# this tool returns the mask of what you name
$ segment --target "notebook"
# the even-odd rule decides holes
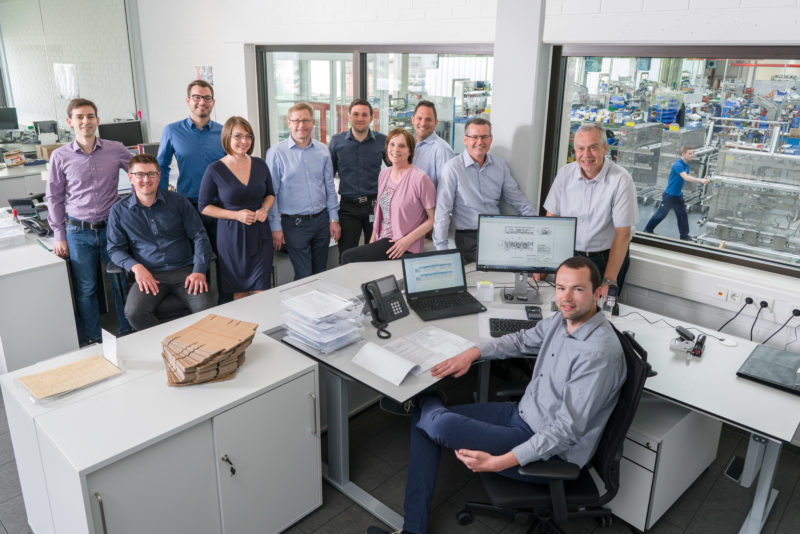
[[[478,313],[487,309],[468,292],[461,253],[457,250],[445,250],[443,251],[425,252],[417,254],[405,254],[402,258],[403,269],[406,288],[406,299],[410,307],[425,321]]]

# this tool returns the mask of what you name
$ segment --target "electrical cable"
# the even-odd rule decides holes
[[[651,325],[655,325],[659,322],[665,323],[668,327],[672,328],[676,328],[676,325],[674,325],[662,318],[660,318],[655,321],[651,321],[646,317],[640,313],[635,311],[632,311],[618,317],[623,318],[633,315],[637,315],[644,319],[647,323]],[[685,327],[689,330],[693,330],[699,333],[715,339],[721,341],[725,339],[706,332],[696,327]]]
[[[751,326],[749,340],[753,342],[753,333],[755,325],[760,315],[761,311],[767,307],[768,306],[767,302],[762,300],[760,303],[759,307],[753,322]]]
[[[784,350],[788,349],[789,345],[796,343],[798,340],[798,329],[800,328],[800,324],[799,324],[795,326],[794,331],[794,340],[790,342],[787,342],[784,346]]]
[[[766,344],[770,340],[779,332],[795,317],[800,315],[800,310],[794,309],[789,317],[780,327],[761,343]]]
[[[739,314],[743,311],[745,307],[753,303],[753,302],[752,298],[748,297],[747,297],[745,301],[745,303],[736,313],[733,317],[724,323],[721,327],[716,330],[720,332],[721,332],[723,328],[739,316]]]

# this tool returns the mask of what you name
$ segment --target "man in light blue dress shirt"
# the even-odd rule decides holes
[[[457,458],[472,472],[494,472],[510,478],[523,478],[516,466],[556,457],[583,467],[592,458],[607,421],[617,402],[627,371],[623,351],[613,328],[596,306],[601,290],[601,275],[594,263],[586,257],[573,257],[562,263],[556,274],[556,302],[561,311],[539,322],[534,328],[513,333],[479,345],[434,366],[430,371],[435,378],[462,377],[476,360],[518,357],[523,354],[538,354],[532,378],[520,403],[475,403],[445,407],[438,396],[427,394],[400,405],[385,399],[380,404],[394,412],[412,416],[409,460],[405,492],[403,533],[422,534],[427,532],[442,447],[454,450]],[[378,527],[370,527],[366,534],[389,534]]]
[[[269,149],[265,158],[271,174],[276,200],[275,207],[268,213],[275,251],[285,244],[293,266],[296,280],[324,271],[327,263],[329,239],[339,240],[341,230],[338,220],[339,206],[333,180],[333,167],[328,147],[312,138],[315,123],[312,107],[305,103],[297,103],[289,109],[287,122],[290,130],[290,137]]]
[[[506,163],[498,157],[488,154],[492,143],[491,122],[482,118],[472,118],[466,124],[463,139],[466,149],[463,153],[449,160],[444,166],[439,180],[433,236],[433,240],[437,250],[449,249],[448,233],[451,217],[455,228],[455,245],[462,253],[465,263],[474,262],[476,258],[478,218],[480,214],[499,214],[501,197],[522,215],[537,215],[531,205],[514,180]]]
[[[434,187],[438,187],[439,176],[445,163],[456,155],[450,146],[434,132],[438,121],[435,105],[431,101],[422,100],[416,106],[412,120],[415,136],[416,146],[414,152],[413,164],[423,170],[433,182]]]

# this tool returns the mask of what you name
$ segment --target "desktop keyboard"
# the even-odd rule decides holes
[[[452,293],[454,294],[440,295],[414,299],[414,307],[426,311],[433,311],[448,308],[455,308],[466,305],[474,304],[476,300],[470,293]]]
[[[538,323],[538,321],[528,320],[523,320],[499,318],[489,318],[490,330],[490,335],[493,337],[500,337],[506,334],[516,332],[520,330],[532,328]]]

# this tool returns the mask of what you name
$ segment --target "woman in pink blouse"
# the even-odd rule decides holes
[[[424,237],[433,228],[436,192],[431,179],[420,169],[412,165],[415,143],[413,135],[403,128],[396,128],[389,133],[386,140],[386,152],[392,166],[384,169],[380,173],[373,231],[370,243],[362,246],[347,250],[342,256],[341,263],[377,261],[400,258],[406,251],[414,253],[423,251]]]

